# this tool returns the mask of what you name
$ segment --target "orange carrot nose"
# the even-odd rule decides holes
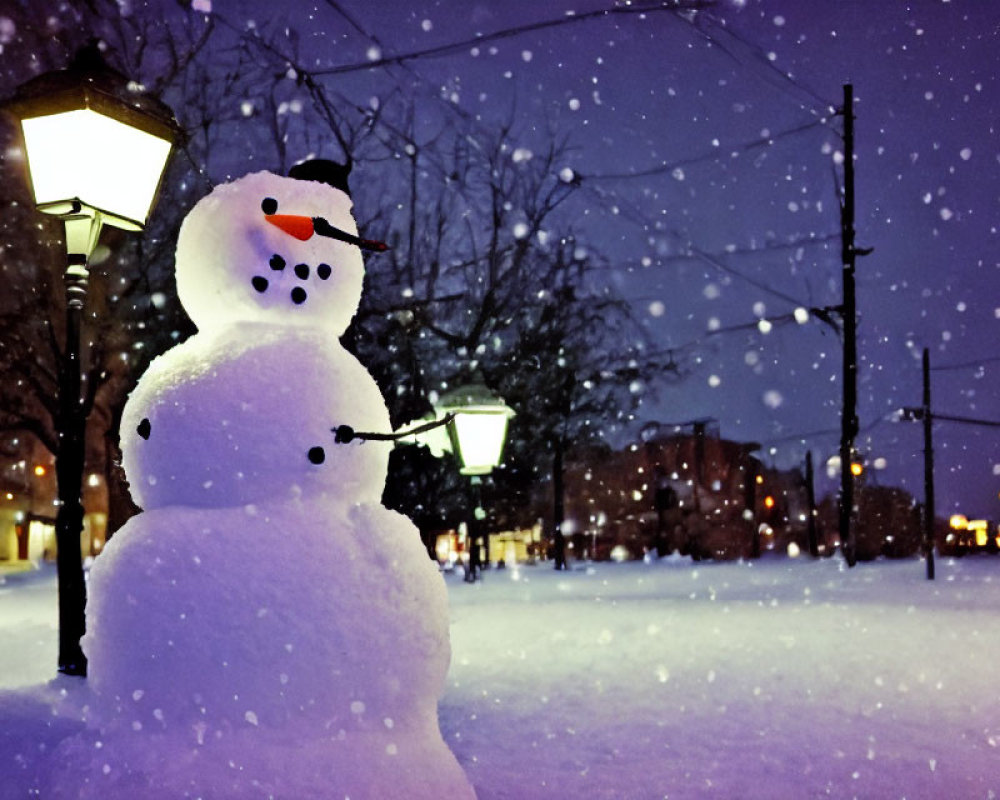
[[[314,228],[312,218],[306,216],[279,214],[265,215],[266,221],[274,225],[286,233],[300,240],[307,240],[314,234]]]

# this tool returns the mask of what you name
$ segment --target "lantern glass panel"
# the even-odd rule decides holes
[[[87,109],[82,109],[23,119],[22,126],[36,205],[76,199],[90,207],[142,224],[146,222],[171,146],[169,141]]]
[[[500,462],[507,430],[509,414],[506,409],[483,411],[472,411],[463,408],[457,412],[453,423],[458,444],[463,473],[472,475],[489,473]]]

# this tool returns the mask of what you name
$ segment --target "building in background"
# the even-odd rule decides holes
[[[56,554],[55,526],[57,494],[54,459],[51,454],[29,437],[13,437],[7,440],[0,462],[0,563],[54,561]],[[99,553],[107,539],[107,493],[104,477],[88,470],[83,495],[85,512],[83,530],[81,534],[81,553],[85,559]]]

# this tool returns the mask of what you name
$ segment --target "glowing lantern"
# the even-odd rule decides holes
[[[457,389],[441,397],[435,407],[438,416],[455,415],[448,429],[452,447],[461,464],[461,473],[468,475],[485,475],[501,463],[509,421],[515,413],[483,384],[477,382]]]
[[[20,120],[35,204],[40,211],[58,216],[83,215],[128,230],[139,230],[145,224],[173,144],[181,133],[168,108],[154,98],[142,94],[122,75],[106,66],[96,45],[81,49],[68,69],[44,74],[21,85],[6,108]],[[89,254],[88,243],[70,244],[70,252]]]

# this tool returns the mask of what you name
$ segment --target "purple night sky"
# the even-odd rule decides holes
[[[921,351],[930,348],[934,413],[1000,423],[1000,145],[1000,5],[982,0],[836,0],[720,0],[706,12],[685,15],[628,0],[296,0],[281,4],[229,0],[193,0],[190,11],[171,1],[147,0],[166,16],[208,12],[239,32],[252,20],[262,29],[298,31],[300,59],[322,81],[362,107],[387,86],[408,83],[426,102],[428,139],[450,106],[490,127],[514,118],[514,145],[526,159],[555,134],[568,136],[572,147],[566,165],[580,177],[580,189],[562,210],[579,241],[607,257],[606,279],[635,304],[653,351],[672,354],[684,378],[666,375],[644,387],[640,421],[680,422],[713,417],[725,438],[761,442],[764,461],[779,468],[800,465],[808,449],[814,454],[822,494],[837,487],[821,465],[838,453],[842,358],[839,334],[815,316],[797,322],[796,309],[836,307],[841,301],[838,185],[842,179],[843,119],[831,113],[843,102],[843,84],[853,83],[856,100],[856,245],[875,250],[857,261],[860,449],[869,464],[868,480],[904,487],[923,500],[923,438],[920,424],[898,421],[898,410],[921,405]],[[1000,518],[1000,427],[939,420],[934,426],[938,513]],[[261,165],[234,145],[229,173],[238,176]],[[399,64],[379,60],[424,52]],[[514,36],[488,36],[511,28],[525,28]]]
[[[620,14],[537,30],[406,62],[405,70],[487,124],[515,111],[525,149],[539,144],[550,128],[572,133],[573,167],[584,179],[573,225],[581,237],[616,260],[607,277],[638,305],[654,348],[672,348],[687,376],[648,386],[644,417],[669,423],[714,416],[724,437],[762,442],[766,462],[783,467],[798,464],[810,448],[818,465],[838,452],[841,346],[835,331],[813,318],[800,325],[790,318],[797,307],[835,306],[841,301],[838,185],[842,122],[829,111],[843,102],[843,83],[855,85],[857,245],[875,250],[857,263],[860,433],[856,446],[868,457],[870,481],[903,486],[923,498],[922,426],[895,420],[895,411],[921,403],[921,353],[930,348],[934,412],[1000,422],[1000,265],[998,261],[1000,8],[971,0],[918,0],[908,3],[729,0],[695,24],[670,13]],[[341,66],[433,47],[515,27],[610,7],[604,0],[473,2],[416,0],[370,3],[292,4],[289,24],[312,28],[317,65]],[[1000,428],[939,421],[934,426],[938,514],[1000,517]],[[364,70],[338,77],[361,97],[380,70]],[[247,17],[231,3],[215,2],[212,10],[235,23]],[[766,335],[753,324],[761,317],[775,321]]]

